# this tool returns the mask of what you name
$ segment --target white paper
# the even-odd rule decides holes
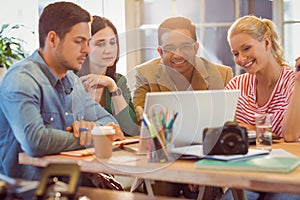
[[[110,158],[108,162],[121,163],[125,163],[134,161],[138,160],[138,158],[133,156],[114,156]]]
[[[255,149],[249,148],[247,154],[228,155],[208,155],[204,156],[204,158],[209,159],[220,160],[224,161],[239,160],[251,158],[256,156],[267,155],[270,153],[268,150]]]
[[[204,155],[203,152],[203,145],[190,145],[192,146],[188,146],[173,148],[171,151],[171,153],[176,154],[187,156],[195,156],[193,157],[201,158],[214,159],[227,161],[231,160],[246,159],[255,156],[264,155],[268,155],[270,152],[267,150],[254,149],[250,148],[249,147],[248,152],[247,154],[229,155]]]

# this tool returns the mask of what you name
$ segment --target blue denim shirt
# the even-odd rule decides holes
[[[60,79],[52,72],[36,50],[31,56],[24,60],[13,65],[6,73],[0,83],[0,173],[16,178],[35,179],[39,179],[41,175],[41,169],[32,166],[18,165],[18,152],[24,152],[31,156],[43,156],[49,154],[56,154],[63,151],[85,148],[79,144],[79,139],[74,137],[72,133],[65,131],[67,126],[70,126],[76,120],[94,121],[98,125],[104,125],[110,122],[118,123],[110,114],[97,103],[93,101],[85,91],[81,81],[72,71],[68,71],[66,76]]]

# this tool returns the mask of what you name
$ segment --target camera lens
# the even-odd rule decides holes
[[[242,143],[242,139],[240,135],[233,132],[228,132],[225,134],[223,134],[221,139],[220,140],[221,148],[223,149],[224,153],[228,155],[240,153],[241,143]]]

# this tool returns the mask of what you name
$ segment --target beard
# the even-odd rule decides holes
[[[82,64],[79,64],[77,59],[79,58],[77,56],[74,60],[74,55],[68,53],[69,49],[68,51],[65,51],[63,46],[62,43],[60,43],[57,48],[57,50],[55,54],[56,64],[57,62],[58,68],[65,71],[72,70],[77,71],[81,69]],[[83,58],[87,57],[84,55],[82,55]]]

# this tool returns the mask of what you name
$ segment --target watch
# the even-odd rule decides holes
[[[122,94],[122,90],[118,87],[117,86],[117,90],[113,92],[110,93],[110,97],[117,96],[121,96]]]

